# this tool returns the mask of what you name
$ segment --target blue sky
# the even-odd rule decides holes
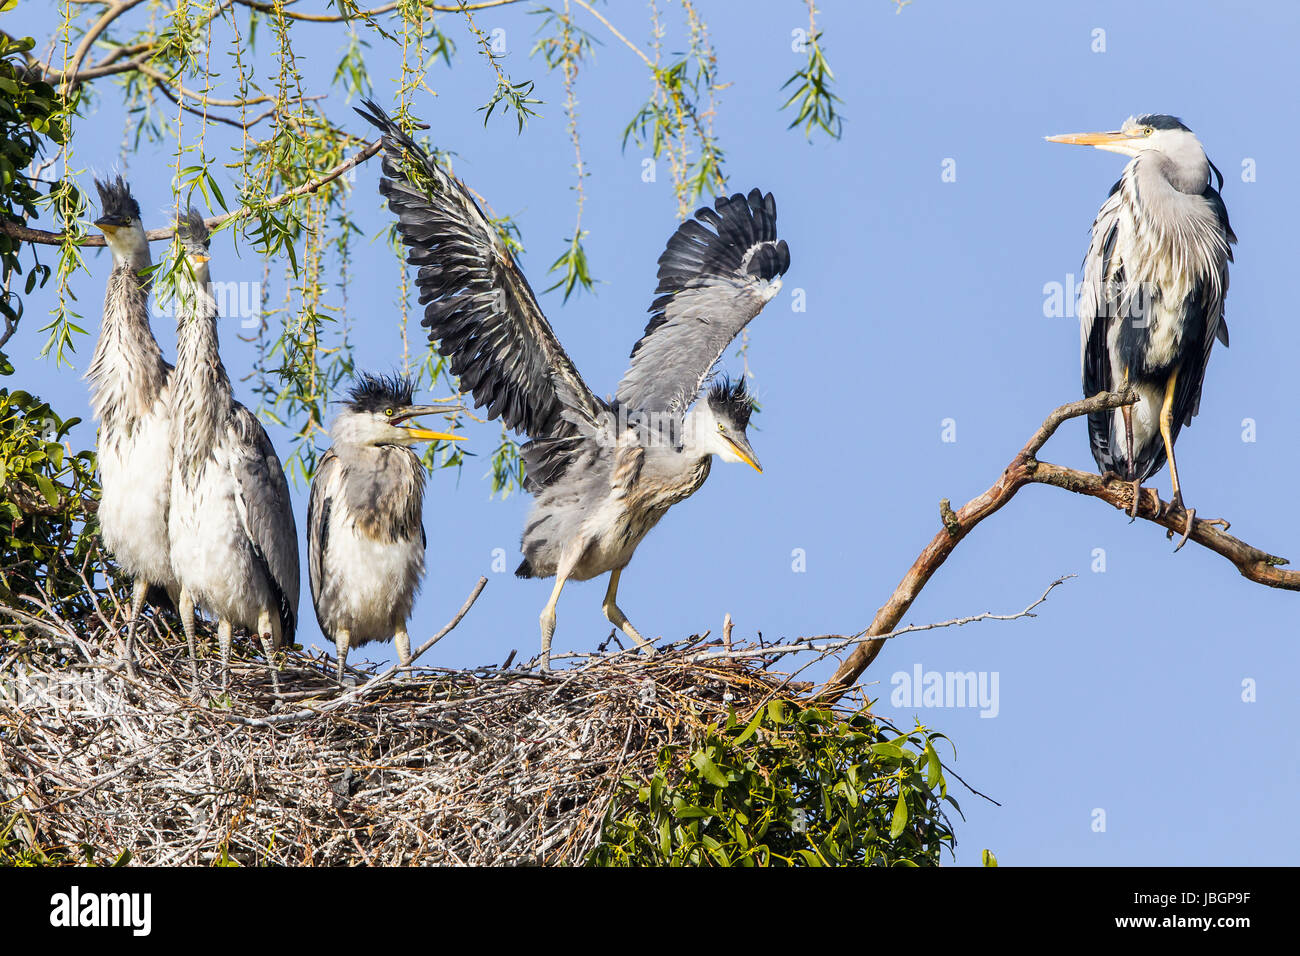
[[[1044,288],[1077,272],[1093,217],[1124,161],[1111,153],[1043,143],[1045,134],[1115,128],[1131,113],[1168,112],[1183,117],[1228,179],[1223,193],[1239,242],[1226,306],[1233,347],[1213,352],[1199,416],[1177,446],[1186,499],[1202,517],[1227,516],[1240,537],[1271,552],[1300,557],[1300,512],[1289,504],[1300,450],[1291,373],[1300,338],[1288,292],[1297,251],[1294,99],[1300,7],[1285,3],[952,3],[824,2],[820,20],[846,118],[843,141],[807,143],[777,111],[780,84],[800,65],[790,34],[807,23],[801,3],[701,1],[726,83],[717,120],[733,189],[773,191],[793,262],[783,292],[752,325],[750,361],[763,410],[750,434],[766,473],[717,464],[705,488],[671,512],[643,544],[623,578],[619,603],[642,633],[675,637],[714,628],[731,612],[740,636],[782,637],[861,630],[938,527],[940,498],[959,504],[987,488],[1049,410],[1080,395],[1077,321],[1044,315]],[[1300,839],[1286,822],[1299,785],[1296,596],[1247,583],[1226,561],[1191,544],[1176,556],[1161,530],[1059,489],[1030,486],[958,548],[905,618],[914,623],[1023,608],[1059,575],[1079,575],[1056,590],[1036,618],[905,636],[889,644],[865,676],[881,713],[907,726],[916,717],[956,741],[956,769],[1000,808],[954,788],[965,812],[956,860],[972,865],[987,846],[1006,864],[1281,864],[1295,861]],[[562,303],[558,291],[539,300],[593,390],[612,392],[645,321],[658,256],[676,223],[668,173],[644,184],[639,150],[620,150],[621,131],[648,93],[640,61],[586,20],[605,44],[578,82],[589,197],[583,225],[599,292]],[[438,145],[458,152],[456,173],[520,224],[529,251],[522,266],[539,290],[573,223],[571,156],[557,78],[526,57],[537,21],[515,7],[479,13],[480,27],[505,29],[512,77],[536,79],[541,114],[518,136],[512,119],[481,121],[493,79],[454,17],[442,21],[461,49],[454,69],[435,68],[416,107]],[[549,584],[491,572],[494,548],[512,571],[528,498],[490,499],[485,458],[432,476],[426,503],[430,569],[410,627],[416,643],[442,625],[482,573],[490,584],[470,616],[428,662],[461,667],[534,654]],[[100,171],[119,167],[133,182],[150,226],[163,225],[171,203],[162,151],[122,157],[123,116],[108,88],[101,107],[76,127],[78,164]],[[350,300],[362,366],[386,371],[400,359],[394,298],[398,268],[380,242],[361,246]],[[88,416],[83,372],[94,342],[82,340],[71,370],[37,358],[48,291],[30,298],[24,327],[7,348],[19,372],[4,384],[36,390],[64,411]],[[997,716],[981,717],[978,708],[894,706],[892,677],[922,670],[997,675]],[[567,586],[558,611],[556,651],[592,647],[610,632],[599,608],[605,580]],[[373,162],[358,171],[353,209],[372,236],[387,226]],[[1045,459],[1092,470],[1084,423],[1074,420],[1044,450]],[[213,278],[257,280],[263,265],[225,237],[214,249]],[[321,30],[303,49],[304,70],[323,85],[340,52],[341,34]],[[93,330],[109,259],[93,253],[73,285]],[[4,27],[48,37],[53,18],[29,2]],[[234,379],[248,372],[254,352],[223,329],[224,354]],[[646,41],[647,20],[640,5],[614,17],[638,44]],[[300,640],[321,641],[304,583]],[[472,450],[490,452],[497,426],[470,426]],[[340,99],[326,104],[329,116],[369,135]],[[392,78],[372,59],[379,101],[389,103]],[[296,488],[298,523],[305,526],[306,489]],[[78,448],[94,440],[87,423],[72,438]],[[793,291],[804,290],[806,312],[792,311]],[[169,355],[175,332],[155,324]],[[391,660],[391,648],[371,646],[373,660]],[[1168,472],[1153,481],[1168,499]]]

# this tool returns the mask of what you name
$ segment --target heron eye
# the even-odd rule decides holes
[[[726,432],[726,427],[723,423],[719,422],[718,425],[718,430],[721,434]]]
[[[1149,136],[1153,134],[1154,130],[1153,128],[1148,126],[1144,128],[1142,132],[1144,136]]]
[[[394,414],[394,409],[388,408],[384,414],[388,417],[392,417]]]

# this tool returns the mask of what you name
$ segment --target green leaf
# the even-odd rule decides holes
[[[725,788],[728,784],[728,779],[718,768],[708,754],[703,751],[698,751],[691,756],[691,762],[709,782],[715,786]]]
[[[34,477],[40,492],[52,508],[57,508],[59,499],[58,493],[53,484],[46,476],[37,473]]]
[[[908,820],[908,810],[904,792],[900,791],[893,813],[890,828],[890,839],[897,839],[906,827]]]
[[[998,864],[997,858],[993,852],[986,848],[982,850],[982,865],[985,867],[996,868]]]

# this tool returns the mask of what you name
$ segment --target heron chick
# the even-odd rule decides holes
[[[169,534],[171,561],[181,587],[178,605],[192,659],[195,655],[195,605],[217,619],[223,690],[228,686],[233,626],[257,635],[278,688],[274,657],[282,641],[292,642],[296,627],[299,581],[297,535],[287,481],[268,435],[256,416],[233,397],[231,385],[220,356],[216,320],[219,313],[209,278],[209,234],[201,215],[192,207],[176,228],[185,259],[177,273],[178,362],[173,379],[171,498]]]
[[[129,667],[133,666],[133,644],[138,618],[151,588],[162,588],[174,597],[178,588],[169,558],[167,521],[170,491],[171,436],[170,431],[170,380],[173,368],[164,360],[149,325],[148,304],[150,253],[138,204],[122,177],[95,183],[101,199],[101,216],[95,223],[103,232],[114,262],[106,290],[100,334],[86,378],[90,381],[92,410],[100,423],[97,457],[102,496],[98,513],[103,542],[119,566],[134,580],[128,623],[126,656]]]
[[[341,684],[349,649],[375,641],[395,640],[398,657],[404,665],[411,660],[407,620],[424,575],[426,538],[421,519],[426,470],[411,446],[424,441],[458,441],[462,436],[423,429],[409,422],[419,416],[460,410],[456,407],[412,404],[413,384],[409,378],[362,374],[351,390],[349,399],[330,428],[332,446],[321,459],[312,483],[308,511],[309,580],[316,616],[323,633],[336,643],[337,675]]]
[[[787,243],[776,236],[776,200],[758,190],[719,199],[676,228],[659,260],[658,281],[650,319],[612,400],[601,399],[587,386],[558,341],[508,247],[461,182],[448,174],[369,100],[361,114],[382,131],[383,162],[380,189],[397,218],[397,229],[414,265],[429,336],[478,405],[530,439],[520,451],[527,488],[536,499],[522,536],[521,577],[556,577],[551,596],[541,614],[541,668],[548,669],[558,600],[566,581],[610,575],[603,606],[606,618],[644,650],[650,646],[616,603],[619,581],[640,542],[671,506],[698,491],[709,474],[712,456],[760,468],[745,433],[752,405],[742,383],[718,382],[697,402],[727,346],[779,291],[790,261]]]
[[[1084,397],[1131,386],[1138,394],[1137,404],[1089,415],[1090,446],[1100,471],[1133,483],[1133,517],[1137,512],[1142,484],[1169,460],[1174,507],[1186,513],[1186,527],[1176,550],[1184,546],[1194,527],[1195,509],[1185,509],[1173,446],[1181,430],[1198,413],[1206,368],[1215,339],[1229,345],[1224,309],[1232,244],[1236,242],[1221,195],[1209,182],[1213,172],[1221,190],[1224,180],[1195,135],[1177,118],[1160,113],[1129,118],[1117,131],[1048,136],[1050,142],[1085,145],[1131,157],[1093,223],[1091,241],[1083,263],[1084,279],[1079,309]]]

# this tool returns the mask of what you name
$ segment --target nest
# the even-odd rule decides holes
[[[200,661],[197,689],[183,641],[159,614],[142,621],[134,676],[123,666],[123,610],[109,597],[94,621],[64,622],[48,607],[39,616],[19,612],[22,638],[6,643],[0,674],[0,826],[11,824],[10,840],[81,863],[89,847],[101,863],[129,851],[132,862],[150,865],[237,863],[244,865],[578,864],[598,843],[610,804],[633,793],[623,781],[649,777],[663,746],[691,744],[708,723],[794,690],[787,676],[764,669],[763,660],[697,636],[648,658],[621,651],[576,655],[571,667],[549,673],[506,664],[462,671],[429,668],[353,671],[341,691],[335,684],[333,658],[291,650],[282,662],[276,694],[266,664],[250,650],[234,662],[228,694],[219,692],[219,665],[209,656]]]

